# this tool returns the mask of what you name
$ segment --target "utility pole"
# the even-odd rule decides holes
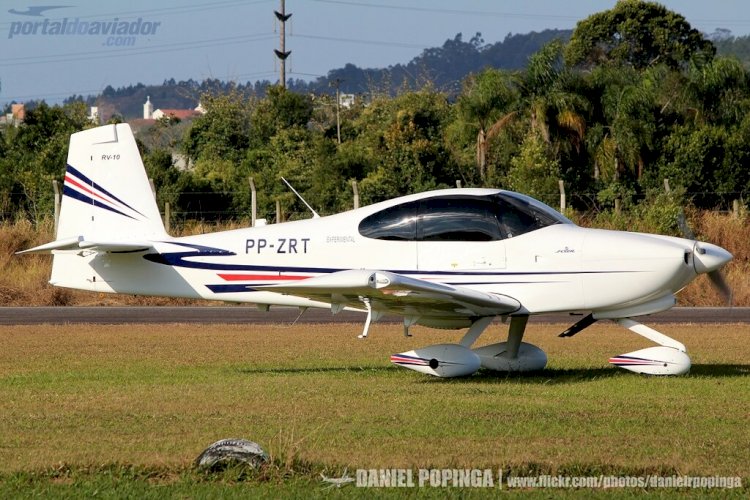
[[[286,88],[286,78],[285,61],[291,53],[291,51],[286,51],[285,46],[285,23],[293,14],[286,14],[285,9],[285,0],[280,0],[280,11],[273,11],[280,24],[280,49],[275,49],[274,52],[280,61],[280,84],[282,88]]]
[[[338,144],[341,144],[340,121],[340,94],[339,90],[340,84],[343,81],[337,77],[334,81],[330,82],[329,86],[330,85],[335,87],[336,91],[336,97],[335,95],[336,103],[336,116],[337,134],[337,138]]]

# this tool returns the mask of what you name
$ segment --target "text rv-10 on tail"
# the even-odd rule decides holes
[[[675,294],[700,274],[708,273],[720,284],[719,269],[733,257],[717,245],[675,237],[581,228],[551,208],[525,195],[496,189],[450,189],[410,195],[332,216],[201,235],[175,238],[166,233],[129,125],[102,126],[71,135],[59,223],[55,241],[26,251],[53,253],[52,285],[101,292],[195,298],[273,305],[330,308],[334,314],[347,307],[367,313],[362,337],[366,337],[371,322],[386,314],[402,316],[405,334],[415,324],[436,328],[469,329],[455,344],[435,344],[390,356],[394,364],[441,377],[466,376],[482,368],[503,371],[529,371],[543,369],[548,358],[540,348],[522,341],[529,315],[581,311],[588,314],[561,335],[571,336],[600,319],[610,319],[659,345],[611,358],[611,363],[636,372],[651,374],[681,374],[689,371],[690,361],[684,345],[638,322],[635,318],[669,309],[675,304]],[[506,341],[475,348],[471,346],[496,317],[511,320]]]

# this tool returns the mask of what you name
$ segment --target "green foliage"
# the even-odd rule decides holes
[[[447,187],[456,181],[458,170],[443,142],[443,133],[450,111],[444,95],[430,90],[424,90],[419,92],[404,94],[392,100],[375,103],[363,113],[362,126],[365,146],[370,148],[377,159],[377,166],[361,183],[363,203],[371,203],[395,196],[442,187]]]
[[[711,122],[732,125],[742,120],[750,110],[750,90],[748,83],[750,79],[747,72],[738,60],[729,58],[719,57],[706,64],[700,65],[691,65],[688,75],[688,80],[686,89],[696,106],[696,121],[704,123]]]
[[[510,110],[517,100],[517,91],[510,74],[496,69],[488,68],[475,75],[471,75],[465,80],[462,93],[457,99],[457,110],[460,119],[468,123],[474,123],[481,129],[487,130],[494,123]]]
[[[52,213],[53,202],[52,179],[61,180],[65,167],[70,133],[71,134],[93,125],[88,121],[85,105],[79,102],[61,106],[51,107],[43,103],[31,110],[27,110],[25,121],[16,128],[6,129],[4,145],[0,155],[0,208],[8,215],[27,214],[33,221],[38,222]]]
[[[644,200],[637,204],[633,204],[634,191],[619,183],[612,183],[599,193],[602,203],[611,208],[616,197],[623,200],[624,209],[619,212],[610,209],[598,213],[592,222],[595,227],[641,232],[653,233],[683,237],[678,224],[678,219],[683,210],[685,203],[685,191],[681,188],[673,189],[671,193],[667,193],[662,189],[652,189],[647,192]]]
[[[636,193],[632,186],[628,183],[617,180],[613,180],[604,184],[597,194],[597,199],[603,208],[614,212],[618,201],[621,209],[628,210],[632,208]]]
[[[710,59],[715,54],[715,47],[697,30],[693,29],[683,16],[669,10],[658,3],[638,0],[619,0],[612,9],[594,14],[582,21],[578,22],[565,53],[567,63],[573,66],[581,65],[590,67],[601,64],[628,65],[638,69],[643,69],[656,64],[664,64],[671,68],[679,68],[696,56]]]
[[[648,193],[644,203],[639,204],[635,212],[635,218],[639,220],[641,227],[645,227],[656,233],[661,234],[684,237],[678,225],[678,219],[683,212],[684,200],[684,190],[678,189],[668,193],[663,190],[655,190]]]
[[[526,137],[517,156],[511,160],[511,167],[507,177],[507,187],[512,190],[522,192],[540,200],[550,205],[554,205],[556,200],[559,200],[559,189],[558,185],[559,173],[559,162],[553,158],[540,135],[533,133]]]
[[[518,93],[512,74],[489,68],[476,75],[470,75],[464,83],[463,93],[459,96],[456,106],[457,119],[447,129],[454,140],[462,141],[462,150],[471,149],[474,154],[479,177],[484,181],[488,176],[488,169],[492,170],[494,166],[488,168],[489,145],[503,130],[515,114],[514,109],[518,100]],[[474,147],[470,148],[470,141],[474,143]]]
[[[202,100],[206,113],[196,118],[183,141],[183,148],[188,157],[194,160],[205,158],[222,158],[232,161],[239,161],[244,150],[248,147],[250,140],[250,103],[236,92],[224,95],[205,95]]]
[[[279,86],[268,87],[266,98],[260,101],[253,111],[252,117],[253,131],[253,145],[257,147],[264,144],[280,131],[292,127],[305,127],[311,118],[313,111],[312,102],[309,97],[298,94]]]

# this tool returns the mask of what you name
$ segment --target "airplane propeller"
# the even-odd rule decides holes
[[[714,287],[715,287],[722,297],[727,306],[732,306],[733,298],[732,291],[725,279],[723,274],[718,270],[708,273],[709,278]]]
[[[678,225],[686,238],[696,242],[693,249],[693,255],[695,268],[697,272],[707,274],[710,281],[722,298],[727,306],[732,306],[732,291],[720,269],[731,255],[722,248],[706,243],[698,242],[695,235],[687,223],[684,213],[680,212],[678,216]]]

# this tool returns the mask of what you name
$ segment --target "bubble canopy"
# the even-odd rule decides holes
[[[469,195],[453,194],[436,196],[410,201],[389,207],[370,215],[361,221],[358,228],[361,235],[372,239],[410,241],[496,241],[515,237],[556,224],[573,224],[570,220],[550,207],[530,197],[514,192],[501,191],[488,195]]]

